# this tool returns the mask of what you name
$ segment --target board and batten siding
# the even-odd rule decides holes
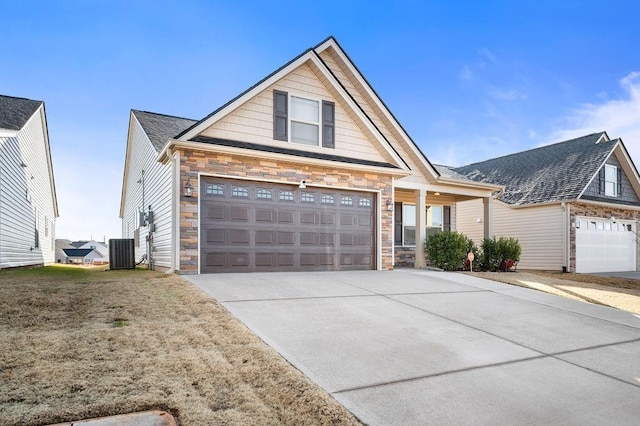
[[[550,270],[561,270],[564,265],[563,258],[564,233],[563,228],[563,223],[565,216],[562,208],[559,204],[515,209],[499,201],[493,201],[493,229],[495,237],[513,237],[518,239],[522,249],[522,253],[518,268],[525,269]],[[472,200],[458,203],[456,211],[456,226],[458,231],[464,233],[479,246],[484,238],[484,223],[478,223],[477,219],[483,217],[483,200]]]
[[[157,153],[137,119],[133,119],[131,131],[128,164],[128,175],[124,184],[126,189],[122,215],[122,238],[134,238],[137,229],[139,234],[137,243],[135,247],[135,258],[136,262],[140,261],[147,252],[147,241],[149,226],[139,226],[138,212],[150,208],[154,215],[155,230],[152,235],[153,239],[151,256],[155,267],[170,269],[172,263],[171,258],[172,246],[172,163],[163,164],[156,161]],[[144,208],[143,204],[143,184],[138,182],[141,178],[144,169]]]
[[[52,264],[55,260],[55,220],[56,210],[54,205],[53,184],[50,177],[48,145],[46,141],[46,134],[44,116],[44,107],[40,106],[19,132],[14,137],[0,137],[0,269],[15,267]],[[38,233],[39,246],[36,246],[36,229]]]
[[[373,141],[373,137],[368,131],[357,124],[357,117],[351,117],[353,113],[346,109],[341,99],[336,99],[329,90],[308,65],[302,65],[269,87],[246,102],[234,111],[204,131],[203,135],[218,138],[276,146],[375,161],[389,162],[393,161],[387,152],[376,146],[377,141]],[[318,147],[283,141],[273,140],[273,90],[285,91],[291,96],[309,97],[309,99],[330,101],[335,103],[335,148]]]

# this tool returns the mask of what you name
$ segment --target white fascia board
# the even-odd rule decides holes
[[[589,180],[587,184],[583,187],[577,198],[580,199],[592,183],[599,175],[599,173],[602,168],[610,158],[618,144],[617,142],[612,148],[609,153],[599,166],[594,174]]]
[[[486,183],[456,179],[443,177],[442,176],[437,179],[439,183],[449,184],[453,184],[459,186],[473,188],[485,189],[494,190],[499,190],[504,191],[505,187],[504,185]]]
[[[39,108],[42,122],[43,130],[43,135],[45,146],[47,161],[49,176],[50,183],[52,195],[52,199],[54,212],[54,217],[58,219],[59,214],[56,189],[53,168],[48,131],[48,126],[46,116],[45,105],[43,101]]]
[[[323,75],[327,78],[349,106],[352,112],[356,114],[360,120],[375,137],[378,142],[394,160],[396,164],[395,165],[403,169],[408,170],[408,169],[404,162],[393,149],[380,131],[362,111],[342,85],[330,71],[315,52],[311,60],[318,68]]]
[[[313,165],[326,168],[364,171],[403,177],[407,176],[411,173],[405,170],[360,164],[349,163],[345,163],[329,160],[304,157],[293,155],[263,151],[260,151],[260,158],[277,160],[307,165]],[[165,146],[163,150],[157,157],[157,161],[164,163],[169,160],[175,148],[191,149],[196,151],[222,153],[254,158],[256,157],[256,150],[208,144],[200,142],[185,141],[172,139]]]
[[[180,141],[186,141],[196,136],[209,127],[233,111],[253,97],[282,78],[293,70],[300,66],[313,57],[313,52],[309,51],[258,85],[241,96],[233,102],[205,120],[199,123],[188,132],[180,137]]]
[[[0,137],[3,138],[11,138],[16,137],[19,131],[15,130],[5,129],[0,128]]]
[[[613,150],[627,176],[637,195],[640,197],[640,176],[636,167],[627,150],[625,145],[621,138],[619,138],[618,141]],[[621,156],[625,161],[619,161]],[[633,176],[633,179],[630,177]]]
[[[373,90],[358,70],[334,40],[331,38],[315,49],[318,54],[331,46],[341,59],[347,66],[370,97],[376,104],[386,117],[392,124],[398,133],[404,137],[405,143],[427,170],[431,172],[433,178],[437,180],[439,173],[426,160],[423,153],[419,151],[417,147],[411,138],[404,130]]]
[[[120,205],[119,218],[123,219],[124,215],[124,205],[126,193],[126,185],[128,178],[129,170],[129,166],[131,147],[131,139],[133,131],[134,120],[138,121],[132,111],[130,111],[130,117],[128,129],[127,142],[125,158],[123,177],[121,192],[121,201]]]

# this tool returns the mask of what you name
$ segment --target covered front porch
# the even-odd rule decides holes
[[[476,185],[424,185],[404,183],[394,185],[393,201],[387,205],[388,209],[393,211],[394,268],[405,267],[421,268],[428,265],[428,258],[425,253],[424,244],[429,237],[439,232],[446,231],[456,231],[457,212],[456,207],[458,202],[476,199],[483,199],[483,214],[479,217],[475,218],[476,222],[484,224],[484,238],[491,238],[493,234],[493,197],[500,190],[495,187],[480,188]]]

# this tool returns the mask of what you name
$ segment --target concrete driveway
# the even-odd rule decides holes
[[[640,280],[640,271],[630,271],[626,272],[614,272],[596,273],[592,274],[595,275],[613,277],[617,277],[638,280]]]
[[[220,274],[185,277],[219,301],[267,343],[350,410],[362,421],[371,425],[452,424],[638,424],[640,417],[640,318],[625,312],[455,273],[408,270],[387,272],[368,271],[356,272]]]

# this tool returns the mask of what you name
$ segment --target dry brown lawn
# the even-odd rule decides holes
[[[569,298],[612,307],[638,314],[640,314],[640,281],[636,280],[616,277],[607,277],[585,274],[537,271],[518,271],[516,272],[474,272],[469,274],[501,282],[535,289]]]
[[[317,425],[339,424],[354,425],[359,423],[349,412],[266,345],[215,301],[177,276],[141,270],[105,271],[55,266],[32,270],[0,271],[0,425],[41,425],[159,408],[171,412],[182,425],[273,424]]]

